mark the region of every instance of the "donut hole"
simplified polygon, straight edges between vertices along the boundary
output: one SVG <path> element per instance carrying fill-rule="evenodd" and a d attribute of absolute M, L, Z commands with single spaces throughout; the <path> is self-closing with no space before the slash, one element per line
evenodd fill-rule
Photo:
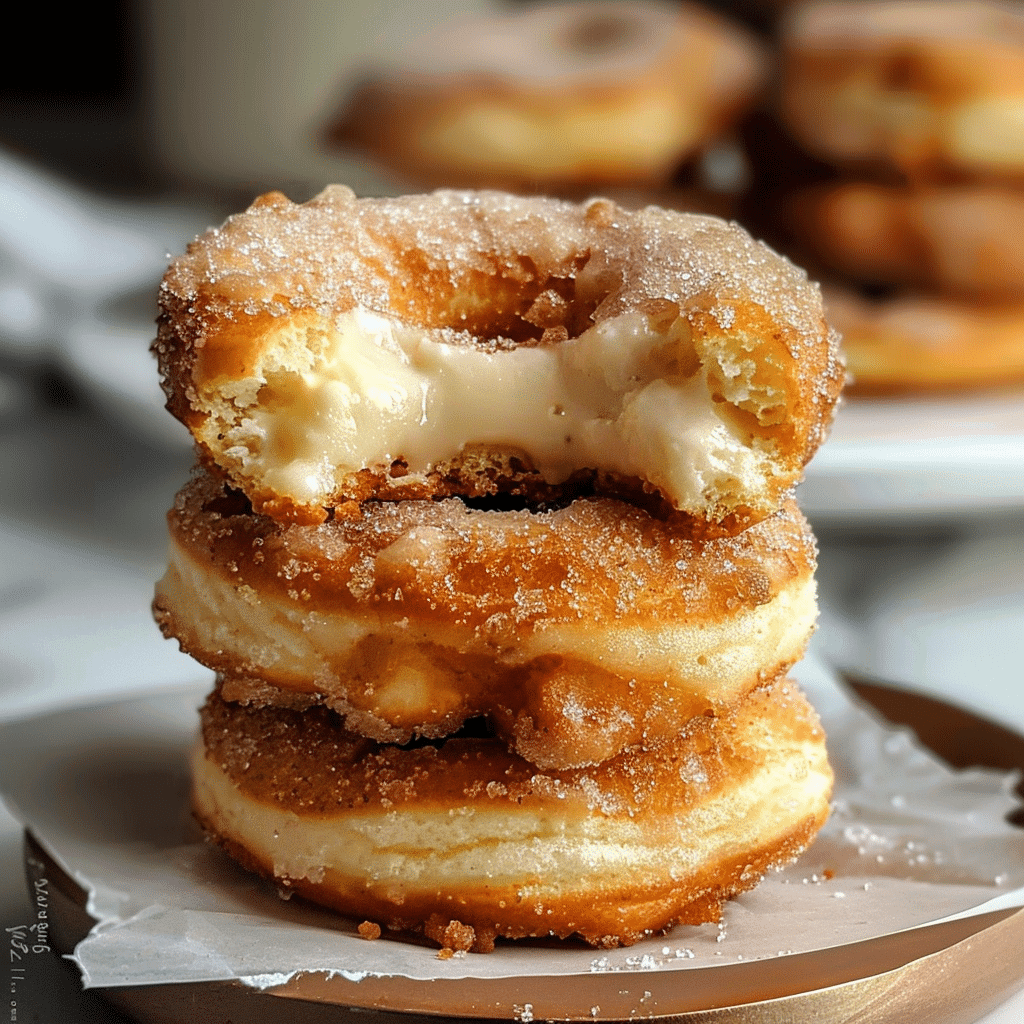
<path fill-rule="evenodd" d="M 434 267 L 423 253 L 412 251 L 400 255 L 409 284 L 401 285 L 390 295 L 389 312 L 412 327 L 466 332 L 476 344 L 521 345 L 574 337 L 592 325 L 595 309 L 622 280 L 616 275 L 603 275 L 599 282 L 584 272 L 590 260 L 590 250 L 582 249 L 561 263 L 561 267 L 542 269 L 531 255 L 504 251 L 485 254 L 471 266 L 459 269 Z"/>
<path fill-rule="evenodd" d="M 509 490 L 486 495 L 474 496 L 460 495 L 454 496 L 470 509 L 485 512 L 526 512 L 539 515 L 566 508 L 574 502 L 584 498 L 595 497 L 596 491 L 592 475 L 580 475 L 570 486 L 562 488 L 556 493 L 539 497 L 535 495 L 519 493 Z"/>
<path fill-rule="evenodd" d="M 252 515 L 253 510 L 251 502 L 243 492 L 230 486 L 225 486 L 222 492 L 215 495 L 202 504 L 201 509 L 203 513 L 212 514 L 225 519 L 239 517 L 248 517 Z"/>
<path fill-rule="evenodd" d="M 628 17 L 622 12 L 595 12 L 586 16 L 567 21 L 561 40 L 561 47 L 570 53 L 586 57 L 602 56 L 628 50 L 642 37 L 643 31 L 640 19 Z"/>
<path fill-rule="evenodd" d="M 469 740 L 490 739 L 494 737 L 495 733 L 489 719 L 483 716 L 475 716 L 464 721 L 460 727 L 453 732 L 445 736 L 439 737 L 417 736 L 404 743 L 390 745 L 403 750 L 411 750 L 429 746 L 441 750 L 450 740 Z"/>

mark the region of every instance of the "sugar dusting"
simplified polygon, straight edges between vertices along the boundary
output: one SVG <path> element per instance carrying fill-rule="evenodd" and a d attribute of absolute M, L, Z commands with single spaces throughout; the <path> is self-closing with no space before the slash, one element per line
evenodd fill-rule
<path fill-rule="evenodd" d="M 259 420 L 248 415 L 274 373 L 299 374 L 322 358 L 322 340 L 355 311 L 386 318 L 405 329 L 429 331 L 446 346 L 470 346 L 489 352 L 575 341 L 591 328 L 639 313 L 668 327 L 676 319 L 693 333 L 697 351 L 681 350 L 678 370 L 686 378 L 701 361 L 722 428 L 742 432 L 755 422 L 747 447 L 765 472 L 761 487 L 791 485 L 828 427 L 844 374 L 835 337 L 824 324 L 820 294 L 804 273 L 733 224 L 709 217 L 650 208 L 630 212 L 600 198 L 581 205 L 488 192 L 440 191 L 429 195 L 359 200 L 344 186 L 332 186 L 305 204 L 295 205 L 279 194 L 270 194 L 201 238 L 170 267 L 161 288 L 162 323 L 155 345 L 171 407 L 254 500 L 262 501 L 277 466 L 266 460 Z M 351 466 L 319 466 L 283 496 L 293 502 L 329 505 L 370 486 Z M 703 497 L 716 521 L 737 503 L 732 481 L 715 479 Z M 424 470 L 391 478 L 384 456 L 365 468 L 377 475 L 374 493 L 410 486 Z M 775 490 L 738 500 L 774 506 Z M 280 338 L 270 331 L 275 320 L 283 324 Z M 657 479 L 656 489 L 676 486 Z"/>

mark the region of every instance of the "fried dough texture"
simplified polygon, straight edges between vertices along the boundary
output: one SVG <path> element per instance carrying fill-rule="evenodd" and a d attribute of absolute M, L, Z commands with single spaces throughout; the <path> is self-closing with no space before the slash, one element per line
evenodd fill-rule
<path fill-rule="evenodd" d="M 606 200 L 572 203 L 487 192 L 444 192 L 393 199 L 357 199 L 349 189 L 335 185 L 301 206 L 274 192 L 198 240 L 172 264 L 161 286 L 159 333 L 155 345 L 170 410 L 193 432 L 202 459 L 248 496 L 256 510 L 292 522 L 320 522 L 364 500 L 514 494 L 544 501 L 591 493 L 623 497 L 658 514 L 682 512 L 707 533 L 732 534 L 776 511 L 827 432 L 844 377 L 836 336 L 824 321 L 819 292 L 803 273 L 738 228 L 715 218 L 650 208 L 629 212 Z"/>
<path fill-rule="evenodd" d="M 782 682 L 770 689 L 756 691 L 728 718 L 699 721 L 675 739 L 585 770 L 542 772 L 492 739 L 449 739 L 441 744 L 405 748 L 378 744 L 343 730 L 339 718 L 324 708 L 296 711 L 246 708 L 212 695 L 202 713 L 203 727 L 193 766 L 195 812 L 212 837 L 240 862 L 282 886 L 361 921 L 368 918 L 390 929 L 424 931 L 444 943 L 456 932 L 466 948 L 487 951 L 496 937 L 579 936 L 598 948 L 627 945 L 676 924 L 718 921 L 723 901 L 757 884 L 766 872 L 795 858 L 826 820 L 832 779 L 820 723 L 795 684 Z"/>
<path fill-rule="evenodd" d="M 222 676 L 225 695 L 250 704 L 299 708 L 324 703 L 342 715 L 349 730 L 383 742 L 449 735 L 470 718 L 485 716 L 500 739 L 541 768 L 594 765 L 626 750 L 672 737 L 696 716 L 723 714 L 753 689 L 778 678 L 801 657 L 816 622 L 815 541 L 794 502 L 734 539 L 692 540 L 682 523 L 663 522 L 615 499 L 584 499 L 548 512 L 475 510 L 458 500 L 363 503 L 356 517 L 313 526 L 286 526 L 251 511 L 212 476 L 199 476 L 182 491 L 170 516 L 171 566 L 156 588 L 155 613 L 164 633 Z"/>

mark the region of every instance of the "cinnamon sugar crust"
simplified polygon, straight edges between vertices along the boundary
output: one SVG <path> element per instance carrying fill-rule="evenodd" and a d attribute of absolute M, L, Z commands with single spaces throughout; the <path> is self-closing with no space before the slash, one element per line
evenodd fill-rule
<path fill-rule="evenodd" d="M 170 410 L 193 431 L 201 457 L 247 495 L 256 509 L 290 522 L 319 522 L 364 500 L 510 493 L 547 501 L 581 493 L 613 494 L 645 504 L 657 514 L 680 510 L 707 532 L 733 533 L 775 511 L 826 434 L 844 377 L 836 336 L 824 322 L 818 290 L 800 271 L 734 226 L 713 218 L 649 208 L 631 213 L 604 199 L 578 204 L 484 192 L 444 192 L 394 199 L 356 199 L 349 189 L 335 185 L 301 206 L 274 192 L 198 240 L 170 268 L 161 287 L 159 333 L 155 345 Z"/>
<path fill-rule="evenodd" d="M 467 507 L 462 501 L 364 503 L 353 517 L 315 526 L 284 525 L 254 513 L 215 478 L 200 475 L 182 491 L 170 516 L 171 564 L 157 587 L 155 611 L 163 632 L 224 678 L 224 694 L 246 703 L 300 708 L 323 702 L 343 715 L 350 730 L 387 742 L 448 735 L 469 718 L 485 715 L 504 742 L 542 768 L 596 764 L 619 752 L 675 735 L 692 717 L 724 713 L 749 691 L 779 677 L 802 655 L 816 620 L 814 538 L 794 503 L 736 537 L 695 541 L 682 522 L 662 521 L 616 499 L 581 499 L 555 511 L 489 511 Z"/>
<path fill-rule="evenodd" d="M 410 749 L 376 744 L 343 731 L 339 719 L 323 708 L 298 713 L 275 709 L 247 709 L 212 695 L 203 711 L 203 737 L 194 762 L 194 806 L 201 823 L 232 855 L 285 887 L 360 919 L 370 918 L 392 929 L 427 930 L 438 942 L 492 942 L 495 935 L 514 937 L 578 934 L 594 946 L 626 945 L 676 924 L 719 920 L 722 901 L 756 884 L 765 872 L 796 857 L 827 818 L 831 780 L 820 723 L 793 683 L 782 683 L 752 695 L 730 718 L 695 722 L 691 730 L 670 742 L 581 771 L 542 772 L 492 740 L 451 739 L 441 744 Z"/>

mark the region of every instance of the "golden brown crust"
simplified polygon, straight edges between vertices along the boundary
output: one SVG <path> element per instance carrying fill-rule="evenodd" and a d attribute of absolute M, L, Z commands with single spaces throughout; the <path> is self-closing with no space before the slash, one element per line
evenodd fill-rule
<path fill-rule="evenodd" d="M 847 182 L 802 192 L 794 197 L 787 211 L 786 221 L 799 242 L 832 268 L 868 283 L 914 285 L 969 297 L 1007 300 L 1024 298 L 1024 193 L 1017 190 L 970 185 L 916 188 Z"/>
<path fill-rule="evenodd" d="M 174 542 L 202 553 L 214 571 L 261 596 L 291 599 L 319 612 L 395 609 L 395 614 L 428 621 L 443 616 L 473 629 L 498 629 L 496 618 L 515 620 L 517 633 L 584 621 L 603 629 L 615 624 L 646 627 L 677 622 L 712 623 L 736 610 L 761 607 L 790 582 L 806 580 L 815 567 L 816 542 L 791 495 L 774 518 L 732 538 L 694 539 L 679 520 L 660 520 L 615 499 L 585 499 L 551 510 L 489 511 L 452 499 L 436 502 L 366 502 L 349 517 L 314 526 L 291 526 L 251 512 L 244 499 L 211 476 L 199 473 L 182 489 L 167 517 Z M 522 589 L 527 582 L 537 595 L 530 601 Z"/>
<path fill-rule="evenodd" d="M 774 511 L 826 434 L 844 377 L 835 338 L 822 317 L 819 294 L 802 273 L 737 228 L 713 218 L 649 208 L 631 213 L 603 200 L 580 205 L 490 193 L 440 193 L 385 200 L 356 200 L 349 190 L 334 186 L 303 206 L 271 193 L 216 231 L 208 232 L 172 265 L 162 284 L 157 354 L 170 410 L 194 432 L 203 461 L 217 466 L 258 508 L 278 518 L 315 523 L 326 517 L 325 509 L 371 498 L 420 498 L 440 494 L 514 492 L 536 498 L 590 489 L 681 509 L 710 531 L 733 533 Z M 323 347 L 343 317 L 364 313 L 432 333 L 443 346 L 472 346 L 501 360 L 504 349 L 556 346 L 598 324 L 613 330 L 621 317 L 641 317 L 651 330 L 674 331 L 687 339 L 673 373 L 697 374 L 737 457 L 748 468 L 704 485 L 703 493 L 681 498 L 665 481 L 597 464 L 578 465 L 576 473 L 549 478 L 522 454 L 514 437 L 507 445 L 468 442 L 458 454 L 412 470 L 405 451 L 391 451 L 381 462 L 355 469 L 312 462 L 301 493 L 273 483 L 265 464 L 288 454 L 264 450 L 262 415 L 282 417 L 265 403 L 283 402 L 281 378 L 294 381 L 324 358 Z M 289 409 L 295 438 L 305 429 L 302 414 Z"/>
<path fill-rule="evenodd" d="M 768 869 L 790 860 L 808 843 L 827 816 L 831 778 L 818 719 L 793 684 L 781 684 L 770 691 L 758 691 L 729 719 L 698 723 L 677 740 L 582 771 L 540 772 L 493 740 L 452 739 L 443 744 L 409 749 L 381 746 L 348 734 L 325 708 L 296 713 L 275 709 L 245 709 L 212 695 L 203 711 L 203 745 L 196 759 L 195 809 L 202 823 L 233 856 L 286 887 L 359 919 L 370 918 L 394 929 L 428 930 L 445 945 L 450 922 L 459 922 L 460 941 L 470 939 L 466 927 L 482 938 L 578 934 L 595 946 L 626 945 L 674 924 L 718 920 L 722 901 L 756 884 Z M 280 826 L 271 840 L 262 830 L 276 821 Z M 320 861 L 308 860 L 308 850 L 319 850 Z"/>
<path fill-rule="evenodd" d="M 542 4 L 446 25 L 385 66 L 372 70 L 347 100 L 327 133 L 334 145 L 359 148 L 418 186 L 449 185 L 549 191 L 578 183 L 594 186 L 667 181 L 681 160 L 741 114 L 754 101 L 766 76 L 767 64 L 762 44 L 745 30 L 697 6 L 687 4 L 586 2 L 570 4 Z"/>
<path fill-rule="evenodd" d="M 364 503 L 350 517 L 313 527 L 287 526 L 249 512 L 245 501 L 209 476 L 198 476 L 182 491 L 170 515 L 171 567 L 157 587 L 155 611 L 162 630 L 223 677 L 232 700 L 297 707 L 323 702 L 345 715 L 349 729 L 384 741 L 447 735 L 473 716 L 487 716 L 501 738 L 541 767 L 598 763 L 624 749 L 673 735 L 694 716 L 722 713 L 753 688 L 779 677 L 801 656 L 815 622 L 813 536 L 794 503 L 735 538 L 693 541 L 683 523 L 663 521 L 613 499 L 581 500 L 554 511 L 483 511 L 457 501 Z"/>
<path fill-rule="evenodd" d="M 1017 139 L 1024 110 L 1024 18 L 1018 4 L 994 2 L 949 2 L 945 0 L 849 0 L 842 2 L 827 1 L 802 6 L 790 20 L 783 37 L 785 61 L 781 111 L 789 127 L 811 151 L 838 162 L 884 162 L 897 167 L 913 181 L 954 179 L 967 174 L 1019 182 L 1024 175 L 1024 148 Z"/>
<path fill-rule="evenodd" d="M 871 300 L 839 287 L 830 287 L 827 296 L 831 316 L 842 331 L 847 359 L 852 374 L 851 391 L 867 393 L 950 391 L 1004 386 L 1024 381 L 1024 303 L 991 303 L 912 294 L 898 295 L 887 299 Z"/>

